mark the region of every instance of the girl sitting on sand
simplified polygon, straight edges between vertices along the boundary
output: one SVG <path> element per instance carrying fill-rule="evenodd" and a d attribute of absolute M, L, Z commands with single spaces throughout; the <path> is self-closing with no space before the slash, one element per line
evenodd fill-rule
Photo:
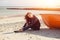
<path fill-rule="evenodd" d="M 37 17 L 30 12 L 28 12 L 25 17 L 26 21 L 26 22 L 23 27 L 23 28 L 17 31 L 13 31 L 16 32 L 21 32 L 26 30 L 30 28 L 33 30 L 40 30 L 40 23 Z"/>

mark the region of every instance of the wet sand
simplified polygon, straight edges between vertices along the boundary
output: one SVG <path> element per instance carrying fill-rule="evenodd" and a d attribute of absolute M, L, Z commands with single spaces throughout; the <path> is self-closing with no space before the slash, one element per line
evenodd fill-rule
<path fill-rule="evenodd" d="M 24 32 L 16 33 L 12 32 L 19 29 L 23 27 L 21 26 L 23 26 L 25 22 L 24 17 L 14 17 L 12 18 L 0 19 L 0 40 L 60 40 L 60 30 L 52 30 L 48 28 L 47 27 L 43 22 L 41 18 L 42 17 L 38 17 L 41 19 L 39 19 L 41 23 L 41 29 L 38 31 L 28 30 Z"/>

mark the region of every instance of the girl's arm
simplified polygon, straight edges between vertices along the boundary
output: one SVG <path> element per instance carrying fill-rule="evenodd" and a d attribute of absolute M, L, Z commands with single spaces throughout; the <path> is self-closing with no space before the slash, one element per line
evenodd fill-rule
<path fill-rule="evenodd" d="M 27 27 L 28 25 L 28 23 L 25 23 L 23 27 Z"/>

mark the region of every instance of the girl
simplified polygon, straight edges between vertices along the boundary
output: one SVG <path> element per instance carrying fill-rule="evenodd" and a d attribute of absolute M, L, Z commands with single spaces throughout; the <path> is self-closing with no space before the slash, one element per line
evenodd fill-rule
<path fill-rule="evenodd" d="M 13 31 L 16 32 L 21 32 L 26 30 L 30 28 L 33 30 L 40 30 L 40 23 L 37 17 L 31 13 L 29 11 L 25 16 L 26 22 L 23 27 L 23 28 L 17 31 Z"/>

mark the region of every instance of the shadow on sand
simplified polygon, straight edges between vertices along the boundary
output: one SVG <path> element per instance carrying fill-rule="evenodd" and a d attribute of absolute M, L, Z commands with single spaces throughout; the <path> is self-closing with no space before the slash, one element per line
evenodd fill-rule
<path fill-rule="evenodd" d="M 28 33 L 28 36 L 30 34 L 42 36 L 52 38 L 60 39 L 60 30 L 54 29 L 56 30 L 46 29 L 42 29 L 38 31 L 32 31 L 31 29 L 31 31 L 19 32 L 17 33 Z M 5 34 L 11 34 L 15 32 L 9 32 L 7 33 L 2 33 Z"/>
<path fill-rule="evenodd" d="M 26 31 L 26 33 L 31 34 L 42 36 L 52 38 L 60 39 L 60 30 L 54 29 L 56 30 L 48 29 L 42 29 L 38 31 Z"/>

